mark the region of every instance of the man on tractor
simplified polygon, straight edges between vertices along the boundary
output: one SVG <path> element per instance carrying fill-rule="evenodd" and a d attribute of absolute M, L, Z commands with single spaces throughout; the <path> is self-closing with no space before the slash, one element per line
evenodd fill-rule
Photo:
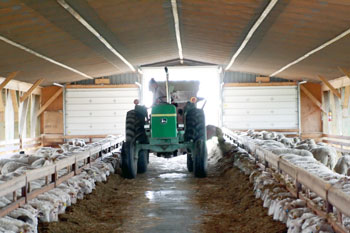
<path fill-rule="evenodd" d="M 149 89 L 153 94 L 153 104 L 151 105 L 154 105 L 160 102 L 164 102 L 166 101 L 165 97 L 166 98 L 165 90 L 163 90 L 163 88 L 159 86 L 157 82 L 156 82 L 154 78 L 152 78 L 149 82 Z"/>

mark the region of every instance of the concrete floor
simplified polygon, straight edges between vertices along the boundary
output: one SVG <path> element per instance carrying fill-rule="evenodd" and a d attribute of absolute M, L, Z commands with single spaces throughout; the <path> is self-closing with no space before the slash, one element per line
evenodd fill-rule
<path fill-rule="evenodd" d="M 42 224 L 38 232 L 47 233 L 109 232 L 151 233 L 182 232 L 203 232 L 207 233 L 218 232 L 231 232 L 250 233 L 254 232 L 267 233 L 273 232 L 278 233 L 286 232 L 285 225 L 274 221 L 267 214 L 267 210 L 263 208 L 261 200 L 255 199 L 248 177 L 232 167 L 232 155 L 224 158 L 209 156 L 209 177 L 200 179 L 194 178 L 192 173 L 188 173 L 186 166 L 186 155 L 168 159 L 151 156 L 147 173 L 138 175 L 136 179 L 125 179 L 117 175 L 113 175 L 109 178 L 107 183 L 99 183 L 94 192 L 72 207 L 64 214 L 60 215 L 60 222 L 46 224 Z"/>
<path fill-rule="evenodd" d="M 198 223 L 198 219 L 202 212 L 196 204 L 192 201 L 195 194 L 192 183 L 194 178 L 192 174 L 187 172 L 186 163 L 186 156 L 181 156 L 170 159 L 158 158 L 151 155 L 149 169 L 147 173 L 137 177 L 137 179 L 145 179 L 149 184 L 145 195 L 149 202 L 148 208 L 143 210 L 146 217 L 154 217 L 157 219 L 151 227 L 145 229 L 144 232 L 193 232 L 192 227 Z"/>

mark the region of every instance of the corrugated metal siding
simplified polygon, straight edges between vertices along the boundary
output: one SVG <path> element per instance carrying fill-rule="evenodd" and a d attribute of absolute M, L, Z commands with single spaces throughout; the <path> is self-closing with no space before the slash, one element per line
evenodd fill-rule
<path fill-rule="evenodd" d="M 239 72 L 226 71 L 224 74 L 224 83 L 248 83 L 252 82 L 255 83 L 256 81 L 256 77 L 261 75 L 251 73 Z M 280 78 L 272 77 L 270 78 L 271 82 L 288 82 L 289 80 L 284 79 Z"/>
<path fill-rule="evenodd" d="M 110 84 L 133 84 L 136 82 L 140 82 L 140 75 L 137 73 L 131 72 L 133 73 L 127 73 L 115 75 L 108 76 L 102 78 L 109 78 L 110 80 Z M 91 85 L 95 83 L 94 79 L 86 79 L 88 80 L 84 80 L 76 82 L 73 84 L 82 85 Z"/>
<path fill-rule="evenodd" d="M 67 89 L 66 96 L 66 129 L 67 135 L 87 135 L 110 134 L 124 134 L 125 128 L 125 119 L 127 111 L 128 111 L 134 108 L 133 100 L 139 97 L 139 88 L 110 88 L 94 89 L 88 88 L 90 89 Z"/>
<path fill-rule="evenodd" d="M 298 127 L 297 86 L 274 86 L 272 87 L 225 87 L 223 94 L 223 126 L 232 129 L 297 129 Z"/>

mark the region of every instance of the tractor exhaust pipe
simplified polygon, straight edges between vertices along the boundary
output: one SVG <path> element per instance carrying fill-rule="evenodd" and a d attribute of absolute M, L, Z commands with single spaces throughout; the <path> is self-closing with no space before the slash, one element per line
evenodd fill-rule
<path fill-rule="evenodd" d="M 169 83 L 169 76 L 168 69 L 167 67 L 163 68 L 165 69 L 166 75 L 166 84 L 165 82 L 166 86 L 166 102 L 170 104 L 171 103 L 169 93 L 169 86 L 168 81 Z"/>

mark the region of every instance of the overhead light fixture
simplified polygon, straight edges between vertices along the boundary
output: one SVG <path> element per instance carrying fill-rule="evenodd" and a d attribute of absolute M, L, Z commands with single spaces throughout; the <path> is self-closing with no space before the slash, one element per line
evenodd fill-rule
<path fill-rule="evenodd" d="M 139 68 L 137 69 L 138 73 L 143 74 L 143 71 Z"/>
<path fill-rule="evenodd" d="M 128 61 L 115 49 L 114 48 L 105 38 L 90 25 L 81 15 L 77 12 L 64 0 L 57 0 L 58 3 L 65 9 L 78 21 L 86 28 L 96 37 L 115 55 L 121 60 L 134 72 L 136 71 L 132 64 Z"/>
<path fill-rule="evenodd" d="M 270 2 L 258 19 L 249 31 L 247 35 L 242 43 L 231 59 L 229 63 L 226 67 L 225 70 L 228 70 L 233 64 L 238 56 L 245 47 L 255 32 L 261 24 L 265 18 L 266 18 L 278 1 L 279 0 L 271 0 Z"/>
<path fill-rule="evenodd" d="M 7 38 L 0 35 L 0 40 L 1 40 L 11 45 L 27 52 L 46 61 L 47 61 L 63 68 L 73 72 L 82 76 L 89 79 L 93 79 L 92 77 L 71 67 L 68 66 L 53 59 L 48 57 L 33 50 L 22 45 Z"/>
<path fill-rule="evenodd" d="M 139 86 L 140 89 L 142 86 L 139 82 L 136 81 L 135 83 L 138 87 Z"/>
<path fill-rule="evenodd" d="M 218 67 L 218 72 L 221 73 L 223 72 L 223 70 L 221 66 Z"/>
<path fill-rule="evenodd" d="M 179 19 L 177 5 L 177 1 L 175 0 L 171 0 L 172 10 L 174 22 L 175 30 L 176 39 L 177 43 L 178 51 L 181 65 L 182 63 L 183 65 L 183 55 L 181 39 L 179 24 Z"/>
<path fill-rule="evenodd" d="M 54 86 L 63 87 L 64 87 L 64 85 L 57 83 L 53 83 Z"/>
<path fill-rule="evenodd" d="M 301 57 L 283 67 L 277 71 L 271 74 L 270 76 L 274 76 L 282 72 L 288 68 L 296 64 L 305 59 L 313 54 L 330 45 L 344 37 L 350 34 L 350 28 L 345 31 L 332 39 L 323 44 L 307 53 Z"/>

